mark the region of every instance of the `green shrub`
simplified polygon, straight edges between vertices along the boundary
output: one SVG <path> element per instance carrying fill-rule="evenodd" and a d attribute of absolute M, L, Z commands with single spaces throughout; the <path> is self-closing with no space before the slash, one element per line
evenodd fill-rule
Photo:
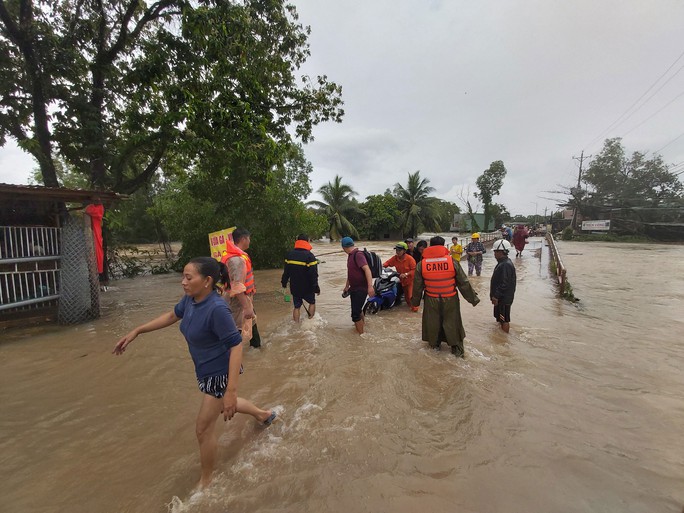
<path fill-rule="evenodd" d="M 568 241 L 573 239 L 573 228 L 571 227 L 567 227 L 563 230 L 562 235 L 562 240 L 564 241 Z"/>

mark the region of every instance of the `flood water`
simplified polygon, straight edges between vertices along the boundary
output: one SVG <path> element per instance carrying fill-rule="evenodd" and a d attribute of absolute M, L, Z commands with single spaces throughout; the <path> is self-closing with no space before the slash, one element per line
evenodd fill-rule
<path fill-rule="evenodd" d="M 349 315 L 349 302 L 339 297 L 345 280 L 345 256 L 336 245 L 314 244 L 314 252 L 320 256 L 321 291 L 315 319 L 292 324 L 290 306 L 280 294 L 279 270 L 257 272 L 257 307 L 264 348 L 246 350 L 238 392 L 264 408 L 277 408 L 279 419 L 266 430 L 242 415 L 221 427 L 218 477 L 207 493 L 191 496 L 199 475 L 199 458 L 193 423 L 201 401 L 186 345 L 176 326 L 140 336 L 122 357 L 110 355 L 114 344 L 128 330 L 172 308 L 182 294 L 180 275 L 150 276 L 116 282 L 103 296 L 102 319 L 76 327 L 45 326 L 2 333 L 0 347 L 0 512 L 436 512 L 681 512 L 684 500 L 684 246 L 560 242 L 561 252 L 579 304 L 557 299 L 545 247 L 540 261 L 529 248 L 515 263 L 519 280 L 508 337 L 497 328 L 487 296 L 494 257 L 487 252 L 482 276 L 471 279 L 482 300 L 477 307 L 461 304 L 467 336 L 465 360 L 453 357 L 448 350 L 432 351 L 420 339 L 420 316 L 400 307 L 369 317 L 365 336 L 356 336 Z M 370 243 L 386 259 L 393 253 L 391 243 Z"/>

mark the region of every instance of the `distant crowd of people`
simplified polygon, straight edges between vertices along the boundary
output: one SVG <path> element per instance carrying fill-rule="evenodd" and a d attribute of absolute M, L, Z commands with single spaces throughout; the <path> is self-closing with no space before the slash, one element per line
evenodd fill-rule
<path fill-rule="evenodd" d="M 185 294 L 173 309 L 133 329 L 116 343 L 113 353 L 119 355 L 141 334 L 161 329 L 180 321 L 180 330 L 186 340 L 195 368 L 198 388 L 204 394 L 196 420 L 196 434 L 200 451 L 201 472 L 199 487 L 204 488 L 211 482 L 215 466 L 217 446 L 216 422 L 221 415 L 227 421 L 237 413 L 249 414 L 264 427 L 270 426 L 276 418 L 275 410 L 261 408 L 238 396 L 238 377 L 243 373 L 242 360 L 243 342 L 257 349 L 261 344 L 253 298 L 256 291 L 253 266 L 247 251 L 251 242 L 250 232 L 242 227 L 234 231 L 220 262 L 210 257 L 195 257 L 185 266 L 181 283 Z M 442 236 L 416 242 L 411 237 L 395 244 L 393 256 L 381 263 L 384 269 L 393 269 L 397 280 L 393 306 L 405 300 L 411 312 L 417 312 L 422 301 L 422 339 L 436 350 L 445 341 L 455 356 L 464 357 L 465 332 L 461 316 L 459 292 L 473 307 L 481 301 L 469 282 L 468 276 L 480 276 L 485 248 L 478 233 L 473 233 L 465 250 L 455 235 L 448 249 Z M 318 281 L 318 263 L 307 235 L 300 233 L 286 257 L 281 282 L 283 289 L 289 285 L 293 301 L 293 321 L 300 322 L 300 309 L 304 307 L 310 319 L 316 314 L 316 296 L 321 293 Z M 340 244 L 347 257 L 347 276 L 342 295 L 350 298 L 352 320 L 359 335 L 365 331 L 364 304 L 376 295 L 375 280 L 365 253 L 357 248 L 352 237 L 342 237 Z M 490 281 L 490 300 L 494 308 L 494 316 L 504 332 L 509 333 L 511 311 L 516 285 L 515 266 L 508 257 L 512 244 L 504 237 L 494 242 L 493 249 L 497 262 Z M 467 275 L 459 263 L 465 252 L 468 263 Z M 519 246 L 513 233 L 517 256 L 521 256 L 525 245 Z"/>

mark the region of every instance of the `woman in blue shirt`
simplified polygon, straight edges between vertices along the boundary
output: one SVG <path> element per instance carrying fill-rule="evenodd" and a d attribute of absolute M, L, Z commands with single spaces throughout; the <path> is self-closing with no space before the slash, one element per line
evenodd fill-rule
<path fill-rule="evenodd" d="M 196 422 L 196 434 L 199 442 L 202 473 L 199 487 L 206 487 L 211 481 L 217 453 L 217 438 L 215 427 L 218 416 L 223 413 L 224 421 L 231 420 L 236 412 L 249 414 L 264 425 L 269 426 L 275 418 L 275 412 L 258 408 L 249 401 L 237 396 L 238 377 L 242 370 L 242 340 L 226 303 L 218 293 L 218 282 L 227 283 L 228 278 L 226 266 L 209 257 L 199 257 L 190 261 L 184 268 L 182 283 L 185 295 L 172 311 L 166 313 L 153 320 L 134 329 L 118 341 L 112 353 L 119 355 L 123 353 L 131 342 L 140 334 L 164 328 L 181 320 L 180 329 L 188 344 L 189 351 L 194 363 L 199 389 L 205 393 Z"/>

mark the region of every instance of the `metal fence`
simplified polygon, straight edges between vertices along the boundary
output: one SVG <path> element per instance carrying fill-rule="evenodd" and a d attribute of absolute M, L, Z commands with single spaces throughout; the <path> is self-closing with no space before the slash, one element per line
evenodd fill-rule
<path fill-rule="evenodd" d="M 563 263 L 554 238 L 552 234 L 548 231 L 546 238 L 553 260 L 559 285 L 559 290 L 561 295 L 565 295 L 567 282 L 567 272 Z"/>
<path fill-rule="evenodd" d="M 60 229 L 51 227 L 20 227 L 0 226 L 0 311 L 14 310 L 21 311 L 57 305 L 59 297 L 59 283 L 61 243 Z"/>

